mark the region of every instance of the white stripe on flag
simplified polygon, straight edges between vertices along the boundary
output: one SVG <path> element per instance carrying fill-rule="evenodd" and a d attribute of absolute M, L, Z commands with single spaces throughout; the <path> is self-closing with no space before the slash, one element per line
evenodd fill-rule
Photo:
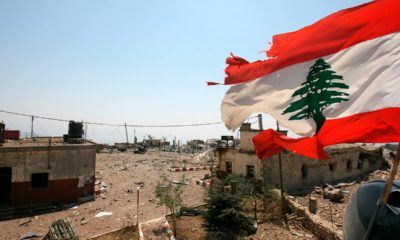
<path fill-rule="evenodd" d="M 327 119 L 340 118 L 363 112 L 367 112 L 388 107 L 400 107 L 400 99 L 398 95 L 400 88 L 400 34 L 395 33 L 361 43 L 334 54 L 322 58 L 331 65 L 331 69 L 343 77 L 349 88 L 346 92 L 350 94 L 349 101 L 331 105 L 323 111 Z M 290 114 L 281 115 L 283 111 L 294 100 L 290 97 L 306 79 L 309 69 L 317 59 L 293 65 L 276 72 L 250 82 L 236 85 L 230 88 L 222 101 L 221 112 L 222 119 L 226 124 L 228 128 L 235 129 L 249 116 L 253 113 L 262 112 L 270 114 L 280 122 L 280 124 L 300 135 L 311 136 L 315 131 L 315 125 L 313 119 L 303 120 L 289 120 Z"/>

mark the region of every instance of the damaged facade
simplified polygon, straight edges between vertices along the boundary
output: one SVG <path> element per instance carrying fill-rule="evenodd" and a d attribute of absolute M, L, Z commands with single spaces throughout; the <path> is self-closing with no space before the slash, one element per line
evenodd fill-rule
<path fill-rule="evenodd" d="M 81 197 L 94 197 L 94 183 L 97 145 L 91 142 L 73 143 L 64 142 L 62 138 L 35 138 L 34 140 L 30 139 L 24 139 L 17 141 L 5 141 L 0 148 L 0 204 L 21 205 L 44 203 L 63 203 L 76 200 Z"/>
<path fill-rule="evenodd" d="M 332 183 L 361 176 L 382 167 L 383 162 L 382 149 L 377 147 L 370 147 L 353 144 L 342 144 L 325 148 L 331 159 L 327 160 L 317 160 L 308 158 L 286 151 L 282 151 L 282 166 L 283 180 L 285 189 L 289 191 L 302 190 L 315 185 L 326 183 Z M 259 180 L 263 180 L 265 184 L 271 187 L 279 187 L 279 174 L 278 155 L 262 160 L 258 159 L 255 153 L 252 141 L 252 137 L 258 134 L 261 130 L 252 130 L 250 124 L 244 123 L 240 130 L 240 148 L 217 148 L 217 155 L 219 159 L 218 164 L 218 169 L 226 173 L 235 173 L 250 178 L 255 178 Z"/>

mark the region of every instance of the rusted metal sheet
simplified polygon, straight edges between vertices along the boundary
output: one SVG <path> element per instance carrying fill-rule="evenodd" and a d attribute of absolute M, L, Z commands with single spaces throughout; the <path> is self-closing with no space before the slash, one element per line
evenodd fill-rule
<path fill-rule="evenodd" d="M 5 139 L 15 140 L 19 140 L 20 138 L 20 131 L 18 130 L 6 130 L 5 129 L 4 134 Z"/>

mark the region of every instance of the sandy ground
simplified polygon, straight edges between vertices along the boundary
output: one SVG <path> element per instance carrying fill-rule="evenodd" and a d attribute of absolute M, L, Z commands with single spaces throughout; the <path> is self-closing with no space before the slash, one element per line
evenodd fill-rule
<path fill-rule="evenodd" d="M 277 225 L 272 223 L 268 223 L 260 224 L 256 235 L 249 236 L 244 239 L 249 240 L 291 240 L 302 239 L 317 240 L 318 238 L 313 235 L 309 231 L 302 227 L 300 223 L 294 221 L 289 223 L 289 228 L 287 229 L 281 225 Z"/>
<path fill-rule="evenodd" d="M 289 225 L 287 229 L 281 225 L 270 223 L 259 224 L 258 229 L 256 234 L 245 237 L 244 240 L 264 240 L 268 239 L 273 240 L 290 240 L 301 239 L 318 240 L 315 236 L 302 226 L 300 222 L 294 220 L 289 222 Z M 202 240 L 206 239 L 207 233 L 202 227 L 204 221 L 201 216 L 191 217 L 187 216 L 183 216 L 177 219 L 177 240 Z M 158 222 L 158 224 L 154 222 L 147 224 L 144 234 L 146 240 L 169 240 L 166 228 L 163 223 L 165 219 Z M 173 226 L 170 218 L 169 220 L 169 226 Z"/>
<path fill-rule="evenodd" d="M 105 193 L 97 196 L 95 201 L 82 204 L 63 211 L 0 222 L 0 240 L 7 239 L 19 239 L 19 235 L 32 231 L 39 233 L 44 236 L 47 232 L 50 224 L 57 219 L 68 217 L 74 225 L 77 232 L 84 239 L 92 237 L 131 224 L 136 224 L 137 220 L 136 204 L 137 192 L 136 194 L 137 183 L 144 182 L 144 187 L 140 190 L 139 221 L 144 222 L 164 216 L 167 212 L 165 208 L 157 205 L 154 194 L 155 186 L 163 174 L 172 180 L 179 180 L 183 172 L 169 172 L 168 168 L 172 166 L 182 166 L 184 162 L 189 166 L 197 166 L 202 165 L 197 157 L 168 152 L 156 151 L 150 151 L 145 154 L 121 153 L 105 153 L 97 154 L 96 176 L 106 189 Z M 345 195 L 343 203 L 332 203 L 328 200 L 323 198 L 322 194 L 312 193 L 318 202 L 318 214 L 329 222 L 333 219 L 333 228 L 337 231 L 342 231 L 343 219 L 346 206 L 351 196 L 361 184 L 371 180 L 386 179 L 388 171 L 378 171 L 369 175 L 368 179 L 344 188 Z M 313 239 L 315 238 L 304 229 L 296 229 L 296 225 L 290 232 L 277 225 L 266 224 L 260 227 L 257 236 L 252 236 L 247 239 Z M 209 170 L 184 172 L 188 181 L 188 185 L 185 187 L 183 196 L 184 202 L 187 206 L 202 204 L 205 192 L 203 187 L 196 185 L 196 180 L 201 179 L 205 174 L 209 174 Z M 296 196 L 297 201 L 307 207 L 309 196 Z M 112 216 L 95 217 L 99 212 L 111 212 Z"/>
<path fill-rule="evenodd" d="M 154 189 L 162 174 L 165 174 L 169 179 L 179 180 L 183 172 L 171 172 L 167 169 L 173 165 L 180 166 L 185 160 L 188 166 L 197 166 L 201 164 L 194 158 L 188 155 L 182 155 L 170 152 L 154 151 L 150 151 L 145 154 L 121 153 L 102 153 L 97 155 L 96 177 L 107 186 L 107 191 L 102 195 L 98 195 L 95 201 L 82 204 L 70 209 L 62 211 L 24 218 L 0 222 L 0 239 L 19 239 L 19 235 L 32 231 L 45 235 L 48 230 L 48 226 L 56 219 L 68 217 L 74 225 L 77 232 L 84 239 L 122 227 L 137 221 L 136 204 L 137 190 L 137 182 L 144 182 L 144 187 L 140 190 L 139 221 L 143 222 L 166 215 L 166 209 L 157 205 L 154 194 Z M 184 172 L 189 184 L 186 186 L 183 195 L 184 203 L 190 206 L 202 203 L 205 190 L 203 187 L 196 185 L 196 181 L 209 172 L 209 170 Z M 95 217 L 99 212 L 112 212 L 112 216 Z M 30 222 L 21 226 L 19 225 L 30 220 Z"/>

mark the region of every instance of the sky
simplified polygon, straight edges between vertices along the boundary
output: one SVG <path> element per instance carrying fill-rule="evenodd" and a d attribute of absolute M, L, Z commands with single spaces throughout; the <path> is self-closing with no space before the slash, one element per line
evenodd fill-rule
<path fill-rule="evenodd" d="M 40 0 L 0 0 L 0 110 L 50 117 L 69 120 L 121 124 L 163 125 L 220 122 L 220 103 L 229 86 L 206 87 L 206 81 L 223 82 L 224 76 L 225 60 L 231 52 L 250 61 L 263 60 L 267 57 L 262 51 L 267 49 L 273 35 L 297 30 L 341 9 L 369 2 L 365 0 L 328 1 L 316 0 L 263 0 L 235 1 L 211 0 L 195 1 L 173 0 L 166 1 L 138 0 L 115 1 L 107 0 L 66 1 Z M 140 141 L 146 135 L 171 140 L 175 137 L 180 140 L 218 138 L 222 135 L 237 135 L 226 129 L 223 123 L 209 126 L 176 128 L 128 128 L 128 136 L 132 142 L 134 134 Z M 100 143 L 126 142 L 124 127 L 87 126 L 87 137 Z M 43 136 L 60 136 L 68 132 L 68 123 L 39 119 L 34 120 L 34 133 Z M 0 112 L 0 121 L 4 121 L 7 129 L 20 129 L 23 135 L 31 129 L 31 118 L 13 115 Z M 275 120 L 263 113 L 263 128 L 275 128 Z"/>

